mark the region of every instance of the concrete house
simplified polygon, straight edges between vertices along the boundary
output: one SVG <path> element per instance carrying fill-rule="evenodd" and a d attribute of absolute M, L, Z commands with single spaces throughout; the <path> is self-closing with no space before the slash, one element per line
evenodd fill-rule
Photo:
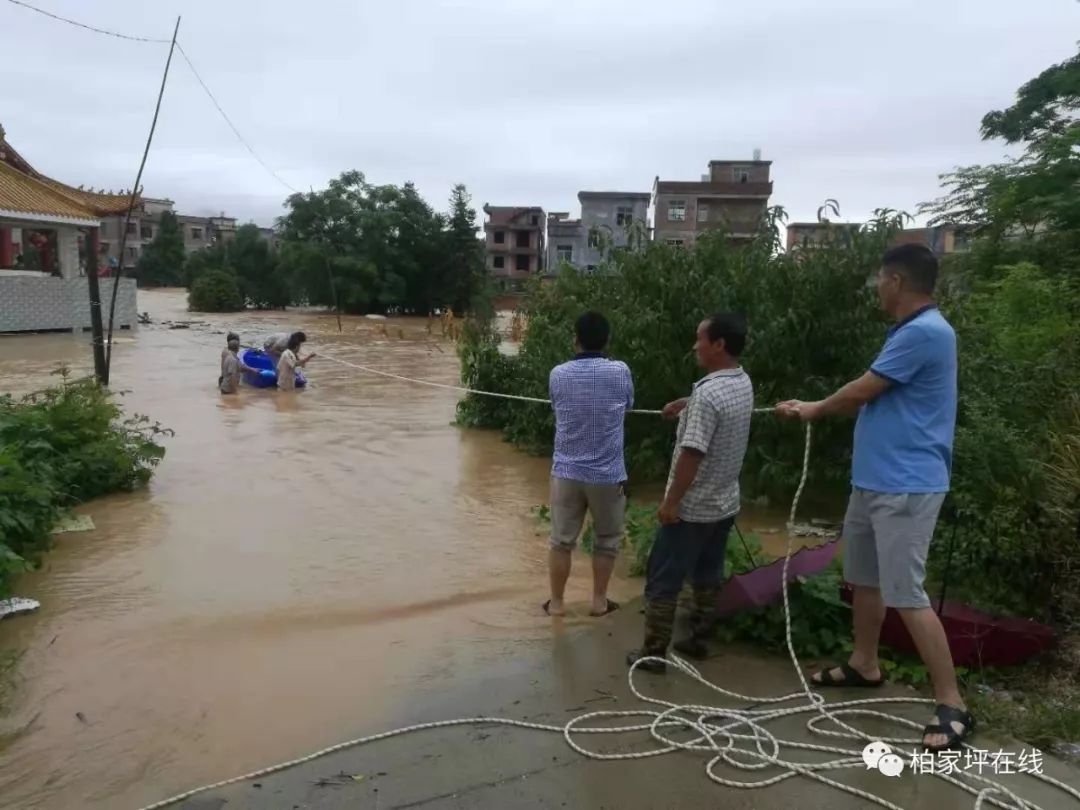
<path fill-rule="evenodd" d="M 484 224 L 486 265 L 491 276 L 497 279 L 524 280 L 538 273 L 543 269 L 545 234 L 545 217 L 543 209 L 537 206 L 493 206 L 485 204 L 483 208 L 487 218 Z"/>
<path fill-rule="evenodd" d="M 130 203 L 129 195 L 107 194 L 70 187 L 35 170 L 8 142 L 0 126 L 0 332 L 89 329 L 91 320 L 86 270 L 89 263 L 101 277 L 109 275 L 109 266 L 101 253 L 89 260 L 85 253 L 86 237 L 99 229 L 103 219 L 124 213 Z M 119 328 L 129 328 L 137 319 L 135 279 L 120 279 L 115 322 Z M 102 301 L 110 299 L 114 278 L 101 278 Z"/>
<path fill-rule="evenodd" d="M 772 192 L 770 173 L 771 161 L 761 161 L 759 152 L 755 151 L 753 159 L 747 161 L 713 160 L 708 163 L 709 172 L 696 181 L 665 181 L 656 176 L 653 189 L 654 219 L 654 239 L 676 246 L 689 245 L 702 233 L 718 229 L 725 230 L 733 242 L 746 242 L 754 237 Z"/>
<path fill-rule="evenodd" d="M 582 270 L 591 271 L 596 269 L 603 260 L 603 244 L 607 243 L 614 247 L 626 247 L 630 237 L 629 227 L 635 223 L 647 229 L 650 194 L 646 192 L 582 191 L 578 194 L 582 214 L 579 219 L 569 219 L 569 213 L 551 213 L 548 218 L 548 249 L 547 270 L 548 274 L 557 274 L 560 266 L 564 261 Z"/>

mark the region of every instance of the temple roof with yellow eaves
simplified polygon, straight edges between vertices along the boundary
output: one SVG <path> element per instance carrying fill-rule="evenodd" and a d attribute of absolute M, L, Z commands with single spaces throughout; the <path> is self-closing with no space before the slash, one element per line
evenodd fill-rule
<path fill-rule="evenodd" d="M 46 176 L 37 171 L 8 143 L 2 126 L 0 126 L 0 217 L 60 222 L 89 226 L 95 225 L 104 217 L 126 214 L 132 205 L 131 194 L 116 194 L 76 188 Z M 133 203 L 138 207 L 140 200 L 137 194 Z"/>

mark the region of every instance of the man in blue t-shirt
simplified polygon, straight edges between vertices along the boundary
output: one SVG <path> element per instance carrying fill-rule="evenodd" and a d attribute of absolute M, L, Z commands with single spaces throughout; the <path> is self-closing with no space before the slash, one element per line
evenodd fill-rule
<path fill-rule="evenodd" d="M 852 466 L 852 491 L 843 525 L 845 578 L 854 585 L 854 649 L 846 664 L 816 673 L 811 680 L 815 685 L 873 687 L 884 682 L 878 660 L 879 637 L 887 606 L 898 610 L 929 672 L 938 704 L 933 722 L 924 729 L 923 746 L 934 751 L 957 746 L 972 733 L 975 723 L 959 693 L 953 661 L 943 627 L 923 588 L 928 548 L 949 484 L 957 404 L 956 338 L 952 328 L 938 310 L 932 297 L 938 272 L 938 261 L 926 246 L 907 244 L 889 249 L 883 256 L 877 286 L 882 309 L 896 321 L 870 371 L 818 402 L 787 401 L 777 405 L 777 413 L 810 421 L 832 414 L 857 413 Z"/>

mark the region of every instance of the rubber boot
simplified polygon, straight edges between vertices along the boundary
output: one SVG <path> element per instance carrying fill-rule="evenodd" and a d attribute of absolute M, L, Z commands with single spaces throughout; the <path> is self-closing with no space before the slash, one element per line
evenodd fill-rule
<path fill-rule="evenodd" d="M 673 629 L 677 602 L 673 600 L 649 600 L 645 606 L 645 625 L 644 642 L 641 649 L 632 651 L 626 658 L 629 665 L 644 657 L 665 657 L 670 643 Z M 666 664 L 658 661 L 652 661 L 640 665 L 640 669 L 661 673 L 666 672 Z"/>
<path fill-rule="evenodd" d="M 719 589 L 714 587 L 695 587 L 693 591 L 693 609 L 690 622 L 691 637 L 676 642 L 673 646 L 676 651 L 694 659 L 705 659 L 708 654 L 707 642 L 712 638 L 715 631 L 716 621 L 716 609 Z"/>

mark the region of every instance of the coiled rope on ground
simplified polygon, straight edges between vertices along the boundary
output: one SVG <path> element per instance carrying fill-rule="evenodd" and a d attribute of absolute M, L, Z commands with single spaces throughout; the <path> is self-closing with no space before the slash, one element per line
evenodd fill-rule
<path fill-rule="evenodd" d="M 686 751 L 713 754 L 704 767 L 708 778 L 719 785 L 742 790 L 762 789 L 800 775 L 890 810 L 906 810 L 885 798 L 826 776 L 825 772 L 865 768 L 861 749 L 781 739 L 767 729 L 767 724 L 785 717 L 809 714 L 807 730 L 822 737 L 916 747 L 922 740 L 900 737 L 879 737 L 858 729 L 839 718 L 873 718 L 920 731 L 922 726 L 907 718 L 868 708 L 875 705 L 894 704 L 934 705 L 932 699 L 905 697 L 860 699 L 828 703 L 810 687 L 793 648 L 788 581 L 795 517 L 808 475 L 812 436 L 811 424 L 806 423 L 801 477 L 792 501 L 788 523 L 788 540 L 781 578 L 787 650 L 802 689 L 782 696 L 767 697 L 735 693 L 705 679 L 695 667 L 673 655 L 669 659 L 642 658 L 628 670 L 628 687 L 640 702 L 657 707 L 620 711 L 597 711 L 578 715 L 563 725 L 541 724 L 501 717 L 468 717 L 422 723 L 351 739 L 297 758 L 192 789 L 139 809 L 159 810 L 199 794 L 276 773 L 343 750 L 413 733 L 462 726 L 504 726 L 561 734 L 570 748 L 587 759 L 603 761 L 636 760 Z M 764 708 L 743 709 L 695 704 L 677 704 L 643 694 L 635 684 L 635 673 L 642 663 L 659 660 L 722 697 Z M 964 771 L 961 778 L 939 771 L 932 775 L 975 796 L 974 810 L 990 805 L 1009 810 L 1047 810 L 1017 794 L 995 779 Z M 587 749 L 576 740 L 577 735 L 622 734 L 647 731 L 659 747 L 644 751 L 607 753 Z M 354 369 L 413 384 L 430 386 L 467 394 L 541 403 L 548 400 L 482 391 L 401 376 L 322 354 L 318 355 Z M 715 769 L 720 763 L 741 771 L 753 772 L 776 766 L 781 772 L 755 781 L 742 781 L 719 775 Z M 819 763 L 797 762 L 784 757 L 785 749 L 839 755 L 833 759 Z M 1043 773 L 1031 773 L 1027 776 L 1058 789 L 1080 803 L 1080 791 Z M 649 722 L 617 726 L 591 726 L 586 723 L 631 717 L 651 718 Z M 691 739 L 675 739 L 672 731 L 691 731 Z M 660 411 L 636 410 L 632 413 L 657 415 Z M 802 699 L 805 703 L 785 708 L 781 705 Z M 757 408 L 754 413 L 772 412 L 773 408 Z M 836 728 L 820 728 L 826 720 Z"/>

